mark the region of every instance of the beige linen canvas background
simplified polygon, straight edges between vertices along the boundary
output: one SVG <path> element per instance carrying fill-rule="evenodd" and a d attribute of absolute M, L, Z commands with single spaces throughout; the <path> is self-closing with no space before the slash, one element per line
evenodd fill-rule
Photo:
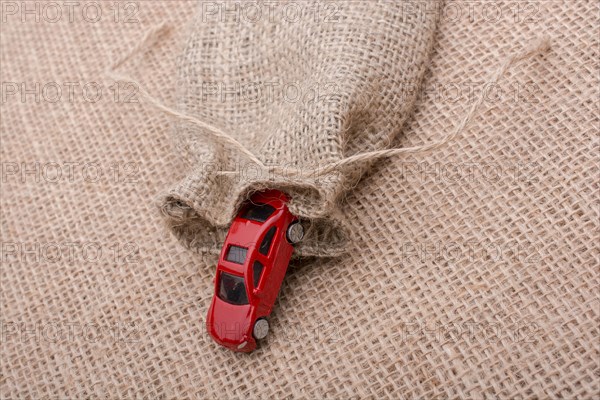
<path fill-rule="evenodd" d="M 119 70 L 138 81 L 165 104 L 175 105 L 190 34 L 202 28 L 195 16 L 201 5 L 192 1 L 100 3 L 100 19 L 82 1 L 71 16 L 62 2 L 60 19 L 43 2 L 3 2 L 0 34 L 1 116 L 1 357 L 0 398 L 157 398 L 303 398 L 411 398 L 415 397 L 514 398 L 599 397 L 599 212 L 598 139 L 599 11 L 597 1 L 493 2 L 493 8 L 470 2 L 451 2 L 439 11 L 423 74 L 398 87 L 397 101 L 415 103 L 404 108 L 392 146 L 407 147 L 442 139 L 453 130 L 500 63 L 539 36 L 550 37 L 552 48 L 544 55 L 518 62 L 489 93 L 473 123 L 449 144 L 431 153 L 380 160 L 343 196 L 334 218 L 344 224 L 348 239 L 342 256 L 301 258 L 292 262 L 273 314 L 269 338 L 251 355 L 234 354 L 215 345 L 204 331 L 203 320 L 212 295 L 215 256 L 181 244 L 157 206 L 177 183 L 189 178 L 193 164 L 183 158 L 180 143 L 172 138 L 178 123 L 145 103 L 128 101 L 137 88 L 107 80 L 107 69 L 137 46 L 148 29 L 165 22 L 170 29 L 120 65 Z M 429 22 L 431 10 L 414 1 L 404 12 Z M 332 2 L 343 11 L 350 3 Z M 24 6 L 40 15 L 21 13 Z"/>

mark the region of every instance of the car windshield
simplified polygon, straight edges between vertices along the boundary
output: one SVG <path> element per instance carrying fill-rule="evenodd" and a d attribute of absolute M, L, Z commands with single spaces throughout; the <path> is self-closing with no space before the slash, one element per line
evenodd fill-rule
<path fill-rule="evenodd" d="M 248 304 L 248 300 L 246 291 L 244 278 L 241 276 L 234 275 L 224 272 L 220 272 L 220 281 L 218 297 L 224 301 L 236 305 L 243 305 Z"/>
<path fill-rule="evenodd" d="M 259 222 L 264 222 L 275 212 L 275 208 L 267 204 L 250 204 L 242 215 L 242 219 L 243 218 Z"/>

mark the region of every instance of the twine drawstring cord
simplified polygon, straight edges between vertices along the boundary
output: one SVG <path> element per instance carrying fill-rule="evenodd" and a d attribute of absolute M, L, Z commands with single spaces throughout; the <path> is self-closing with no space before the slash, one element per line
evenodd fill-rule
<path fill-rule="evenodd" d="M 426 153 L 440 148 L 453 140 L 469 126 L 486 98 L 483 90 L 460 122 L 451 133 L 438 141 L 418 146 L 403 148 L 392 148 L 361 153 L 346 157 L 317 169 L 308 169 L 282 168 L 278 166 L 266 165 L 254 154 L 238 141 L 221 129 L 215 126 L 190 115 L 185 114 L 163 104 L 144 89 L 142 85 L 134 80 L 116 73 L 116 69 L 133 56 L 151 47 L 168 28 L 164 23 L 148 30 L 140 41 L 120 59 L 113 63 L 106 74 L 115 81 L 126 81 L 137 85 L 140 97 L 149 104 L 168 115 L 183 121 L 186 121 L 200 128 L 217 142 L 237 151 L 245 156 L 259 167 L 272 173 L 278 173 L 290 177 L 321 176 L 332 172 L 348 165 L 401 155 Z M 506 58 L 491 77 L 489 84 L 494 85 L 505 75 L 509 68 L 518 62 L 547 52 L 550 48 L 550 40 L 546 38 L 536 38 L 528 46 L 519 52 Z M 223 174 L 234 173 L 234 171 L 219 171 Z"/>

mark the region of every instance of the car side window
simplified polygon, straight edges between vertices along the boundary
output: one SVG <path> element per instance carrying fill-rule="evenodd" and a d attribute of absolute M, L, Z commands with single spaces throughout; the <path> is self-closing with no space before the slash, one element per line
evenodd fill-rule
<path fill-rule="evenodd" d="M 257 288 L 260 281 L 260 279 L 264 266 L 259 261 L 255 261 L 253 265 L 253 282 L 254 288 Z"/>
<path fill-rule="evenodd" d="M 276 231 L 276 226 L 272 226 L 267 232 L 259 248 L 259 253 L 266 256 L 268 253 L 271 246 L 272 241 Z"/>

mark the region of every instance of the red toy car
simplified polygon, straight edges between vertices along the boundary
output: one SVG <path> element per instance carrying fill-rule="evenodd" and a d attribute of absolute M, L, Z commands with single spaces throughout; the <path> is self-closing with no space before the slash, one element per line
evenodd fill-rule
<path fill-rule="evenodd" d="M 303 238 L 304 230 L 296 217 L 290 213 L 286 205 L 289 198 L 282 191 L 270 190 L 254 194 L 248 203 L 243 206 L 231 225 L 219 258 L 215 279 L 215 292 L 208 313 L 206 323 L 208 332 L 217 343 L 234 351 L 251 352 L 256 348 L 256 340 L 266 337 L 269 327 L 267 318 L 270 314 L 286 272 L 293 250 L 293 244 L 297 243 Z"/>

